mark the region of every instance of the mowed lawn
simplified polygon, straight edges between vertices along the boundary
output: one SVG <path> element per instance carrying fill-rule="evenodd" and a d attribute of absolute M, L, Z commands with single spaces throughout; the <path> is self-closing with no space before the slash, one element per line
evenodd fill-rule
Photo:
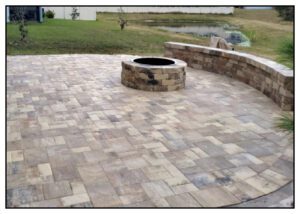
<path fill-rule="evenodd" d="M 73 53 L 125 54 L 152 55 L 163 55 L 163 43 L 167 41 L 174 41 L 205 45 L 209 45 L 209 39 L 189 35 L 173 33 L 140 24 L 142 21 L 149 19 L 156 21 L 177 22 L 187 22 L 191 21 L 202 22 L 219 22 L 231 24 L 236 26 L 251 39 L 252 47 L 244 47 L 236 46 L 235 50 L 251 53 L 278 61 L 290 67 L 293 67 L 293 60 L 281 60 L 278 50 L 278 46 L 282 41 L 293 37 L 293 23 L 289 22 L 283 21 L 277 16 L 277 12 L 273 10 L 244 10 L 236 9 L 234 15 L 194 14 L 183 14 L 179 13 L 163 14 L 124 14 L 129 21 L 129 25 L 122 32 L 118 24 L 118 14 L 112 13 L 98 13 L 97 17 L 97 21 L 79 21 L 48 19 L 43 23 L 28 23 L 28 42 L 24 44 L 18 43 L 19 34 L 17 24 L 7 24 L 7 50 L 9 55 L 28 54 L 50 54 Z"/>
<path fill-rule="evenodd" d="M 179 35 L 166 32 L 162 32 L 158 30 L 131 26 L 127 27 L 125 30 L 121 31 L 116 18 L 115 20 L 87 21 L 79 21 L 52 19 L 48 19 L 43 23 L 28 23 L 28 42 L 24 44 L 15 43 L 19 38 L 18 26 L 14 24 L 7 24 L 7 31 L 8 55 L 24 54 L 49 54 L 72 53 L 90 53 L 113 54 L 124 54 L 128 53 L 133 54 L 163 54 L 163 43 L 167 41 L 176 41 L 197 43 L 199 39 L 188 36 Z"/>

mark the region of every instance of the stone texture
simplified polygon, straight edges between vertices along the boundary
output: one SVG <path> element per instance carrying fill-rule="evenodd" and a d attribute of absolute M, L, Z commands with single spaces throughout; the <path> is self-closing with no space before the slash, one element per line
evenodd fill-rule
<path fill-rule="evenodd" d="M 173 191 L 162 181 L 154 181 L 156 182 L 143 183 L 142 185 L 147 195 L 151 198 L 158 198 L 162 197 L 162 198 L 167 196 L 174 195 Z"/>
<path fill-rule="evenodd" d="M 185 71 L 186 63 L 180 60 L 174 59 L 169 59 L 176 63 L 169 65 L 149 65 L 145 64 L 137 63 L 133 61 L 122 61 L 122 66 L 121 81 L 123 85 L 136 89 L 144 90 L 149 91 L 170 91 L 177 90 L 181 89 L 185 87 L 185 83 L 186 75 Z"/>
<path fill-rule="evenodd" d="M 262 177 L 258 176 L 254 176 L 247 179 L 244 181 L 256 189 L 266 194 L 267 194 L 277 189 L 279 186 L 270 181 L 267 180 Z"/>
<path fill-rule="evenodd" d="M 17 150 L 15 151 L 11 151 L 7 152 L 7 161 L 8 163 L 22 161 L 24 160 L 23 151 L 21 150 Z"/>
<path fill-rule="evenodd" d="M 257 89 L 270 98 L 284 110 L 294 110 L 294 104 L 293 99 L 294 95 L 294 91 L 293 87 L 294 79 L 293 71 L 286 67 L 273 61 L 262 58 L 249 54 L 213 48 L 204 46 L 172 42 L 165 42 L 165 57 L 171 57 L 183 60 L 187 62 L 188 66 L 197 69 L 201 69 L 212 72 L 225 75 L 243 82 Z"/>
<path fill-rule="evenodd" d="M 62 201 L 63 206 L 69 206 L 78 204 L 88 202 L 90 201 L 89 196 L 85 193 L 81 194 L 79 194 L 68 196 L 61 198 L 61 203 Z"/>
<path fill-rule="evenodd" d="M 224 189 L 216 187 L 212 187 L 214 188 L 208 188 L 203 190 L 199 190 L 191 193 L 195 199 L 199 202 L 201 206 L 206 207 L 220 207 L 237 203 L 241 202 L 236 198 L 236 197 L 229 192 L 224 190 Z"/>
<path fill-rule="evenodd" d="M 65 196 L 70 195 L 72 194 L 72 190 L 71 190 L 69 182 L 65 181 L 60 181 L 62 182 L 51 183 L 45 184 L 44 183 L 43 188 L 45 199 L 52 199 L 61 197 Z"/>
<path fill-rule="evenodd" d="M 187 193 L 182 193 L 184 194 L 180 194 L 172 196 L 166 197 L 166 199 L 171 207 L 201 207 L 201 206 L 192 196 Z"/>
<path fill-rule="evenodd" d="M 23 205 L 29 203 L 42 200 L 44 199 L 43 195 L 42 186 L 40 185 L 30 185 L 28 186 L 20 187 L 7 190 L 7 203 L 8 207 L 14 207 Z"/>
<path fill-rule="evenodd" d="M 7 65 L 7 135 L 11 137 L 7 143 L 7 187 L 8 207 L 38 207 L 57 206 L 80 207 L 129 207 L 149 206 L 168 207 L 186 203 L 194 207 L 194 200 L 201 206 L 228 206 L 235 203 L 248 201 L 278 189 L 293 179 L 293 143 L 291 137 L 274 128 L 274 119 L 281 114 L 281 110 L 269 99 L 256 90 L 245 84 L 230 78 L 201 70 L 187 69 L 187 86 L 182 90 L 163 93 L 155 93 L 131 89 L 120 84 L 121 61 L 129 61 L 134 56 L 82 55 L 49 55 L 47 56 L 8 56 Z M 203 202 L 201 195 L 208 194 L 209 190 L 221 195 Z M 50 188 L 62 184 L 63 188 Z M 203 194 L 191 194 L 203 190 Z"/>

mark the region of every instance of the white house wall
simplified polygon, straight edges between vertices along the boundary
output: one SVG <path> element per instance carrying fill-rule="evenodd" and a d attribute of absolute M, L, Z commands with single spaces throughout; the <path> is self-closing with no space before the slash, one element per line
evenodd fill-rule
<path fill-rule="evenodd" d="M 54 11 L 55 15 L 55 17 L 53 18 L 62 19 L 71 19 L 72 7 L 44 7 L 45 12 L 48 10 Z M 78 18 L 78 20 L 96 20 L 96 7 L 77 7 L 80 14 Z"/>
<path fill-rule="evenodd" d="M 80 19 L 83 20 L 96 20 L 96 7 L 79 7 L 80 13 Z"/>
<path fill-rule="evenodd" d="M 232 14 L 234 11 L 234 7 L 122 7 L 123 11 L 127 13 L 145 13 L 149 12 L 164 13 L 176 12 L 189 13 L 199 13 L 222 14 Z M 119 12 L 120 7 L 77 7 L 80 14 L 78 18 L 80 20 L 96 20 L 96 12 Z M 55 18 L 60 19 L 71 19 L 72 7 L 44 7 L 45 13 L 47 10 L 51 10 L 55 12 Z"/>
<path fill-rule="evenodd" d="M 122 7 L 123 11 L 129 13 L 143 13 L 147 12 L 168 13 L 173 12 L 192 13 L 200 13 L 221 14 L 232 14 L 234 11 L 234 7 Z M 97 12 L 117 12 L 121 8 L 119 7 L 97 7 Z"/>
<path fill-rule="evenodd" d="M 65 19 L 65 16 L 64 7 L 43 7 L 45 12 L 49 10 L 53 11 L 55 14 L 54 18 L 61 19 Z"/>

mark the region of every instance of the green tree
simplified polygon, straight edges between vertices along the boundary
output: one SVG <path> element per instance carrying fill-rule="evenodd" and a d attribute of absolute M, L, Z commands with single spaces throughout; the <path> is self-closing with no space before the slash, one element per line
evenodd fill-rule
<path fill-rule="evenodd" d="M 276 6 L 275 9 L 279 14 L 279 16 L 283 18 L 283 20 L 288 21 L 294 21 L 294 7 L 292 6 Z"/>
<path fill-rule="evenodd" d="M 73 21 L 74 20 L 75 20 L 79 17 L 80 13 L 78 11 L 77 7 L 73 7 L 72 9 L 72 13 L 70 14 Z"/>
<path fill-rule="evenodd" d="M 25 7 L 13 7 L 12 10 L 13 10 L 12 14 L 13 14 L 11 18 L 13 22 L 15 22 L 19 25 L 20 39 L 21 42 L 26 42 L 27 40 L 28 32 L 25 21 Z"/>

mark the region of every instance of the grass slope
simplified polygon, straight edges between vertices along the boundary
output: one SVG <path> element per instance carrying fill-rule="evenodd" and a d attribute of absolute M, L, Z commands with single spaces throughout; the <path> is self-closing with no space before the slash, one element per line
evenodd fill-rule
<path fill-rule="evenodd" d="M 163 55 L 163 43 L 167 41 L 173 41 L 207 45 L 209 41 L 207 38 L 201 38 L 190 35 L 177 34 L 141 25 L 137 22 L 148 19 L 159 21 L 188 22 L 192 21 L 201 22 L 224 22 L 239 26 L 242 31 L 252 39 L 252 47 L 241 47 L 237 46 L 236 50 L 251 53 L 282 62 L 287 66 L 292 67 L 293 63 L 291 59 L 282 61 L 278 46 L 284 39 L 293 37 L 293 23 L 289 22 L 281 21 L 275 10 L 242 10 L 236 9 L 233 15 L 193 14 L 183 14 L 179 13 L 167 14 L 126 14 L 129 24 L 124 31 L 121 31 L 117 21 L 119 16 L 114 13 L 99 13 L 97 16 L 97 21 L 48 20 L 41 24 L 35 23 L 29 23 L 28 27 L 29 33 L 29 41 L 25 44 L 18 44 L 18 26 L 11 24 L 7 24 L 7 50 L 9 55 L 26 54 L 48 54 L 71 53 L 93 53 L 118 54 L 116 53 L 147 55 L 156 54 Z"/>

